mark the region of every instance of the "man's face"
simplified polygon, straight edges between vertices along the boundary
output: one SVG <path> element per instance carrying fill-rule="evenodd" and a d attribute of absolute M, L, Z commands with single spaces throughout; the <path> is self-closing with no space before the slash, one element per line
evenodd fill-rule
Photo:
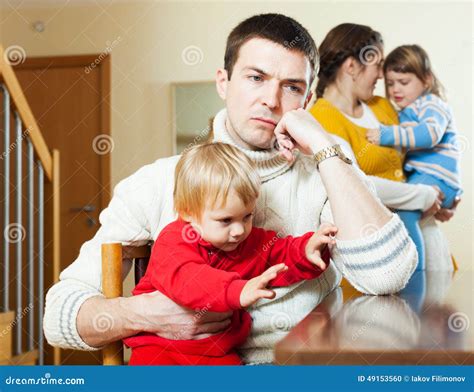
<path fill-rule="evenodd" d="M 226 124 L 226 128 L 233 138 L 239 145 L 254 150 L 270 148 L 274 135 L 274 128 L 285 112 L 299 108 L 304 107 L 310 82 L 311 68 L 309 61 L 304 54 L 297 51 L 288 49 L 271 41 L 259 38 L 254 38 L 242 45 L 229 81 L 225 69 L 218 69 L 216 81 L 219 95 L 225 100 L 228 116 Z"/>

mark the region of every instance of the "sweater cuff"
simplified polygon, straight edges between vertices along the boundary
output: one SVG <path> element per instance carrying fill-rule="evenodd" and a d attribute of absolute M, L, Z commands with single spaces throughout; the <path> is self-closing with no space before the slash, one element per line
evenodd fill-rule
<path fill-rule="evenodd" d="M 227 302 L 228 306 L 232 309 L 242 309 L 242 307 L 240 301 L 240 296 L 243 289 L 243 288 L 248 281 L 249 280 L 245 280 L 237 279 L 231 282 L 227 288 L 226 297 Z"/>
<path fill-rule="evenodd" d="M 51 288 L 46 297 L 45 315 L 43 322 L 43 327 L 45 336 L 49 344 L 53 346 L 68 349 L 95 351 L 102 349 L 104 347 L 93 347 L 84 342 L 78 332 L 76 322 L 79 310 L 83 303 L 88 299 L 95 296 L 103 296 L 99 291 L 84 290 L 83 285 L 77 285 L 63 286 L 60 282 Z"/>
<path fill-rule="evenodd" d="M 394 213 L 389 222 L 374 232 L 372 228 L 367 227 L 366 231 L 372 230 L 372 234 L 356 240 L 337 240 L 332 253 L 332 259 L 347 280 L 359 291 L 368 294 L 379 295 L 396 293 L 404 288 L 416 267 L 418 259 L 416 248 L 399 216 Z M 361 231 L 364 232 L 364 226 Z"/>

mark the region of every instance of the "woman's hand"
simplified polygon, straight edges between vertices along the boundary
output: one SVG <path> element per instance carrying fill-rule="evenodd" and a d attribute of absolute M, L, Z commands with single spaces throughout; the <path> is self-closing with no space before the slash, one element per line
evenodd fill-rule
<path fill-rule="evenodd" d="M 442 208 L 434 215 L 436 219 L 442 222 L 446 222 L 450 220 L 453 217 L 457 207 L 461 200 L 461 198 L 457 197 L 455 199 L 452 207 L 448 209 L 444 208 Z"/>
<path fill-rule="evenodd" d="M 267 289 L 267 286 L 271 280 L 275 279 L 279 273 L 285 272 L 289 269 L 285 264 L 281 263 L 273 266 L 269 268 L 264 272 L 260 275 L 254 278 L 249 280 L 245 285 L 241 293 L 240 298 L 240 303 L 242 307 L 247 307 L 253 304 L 259 300 L 259 299 L 266 298 L 270 299 L 274 298 L 276 294 L 273 290 Z"/>
<path fill-rule="evenodd" d="M 432 186 L 436 192 L 437 196 L 432 206 L 425 211 L 424 211 L 422 215 L 422 219 L 431 216 L 435 215 L 441 208 L 442 203 L 445 197 L 443 193 L 438 186 Z"/>
<path fill-rule="evenodd" d="M 368 129 L 366 135 L 367 140 L 371 143 L 377 145 L 381 144 L 380 143 L 380 129 Z"/>

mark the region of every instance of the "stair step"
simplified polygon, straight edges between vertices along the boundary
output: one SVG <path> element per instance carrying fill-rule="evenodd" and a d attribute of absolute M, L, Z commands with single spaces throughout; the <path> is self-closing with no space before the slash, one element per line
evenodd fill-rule
<path fill-rule="evenodd" d="M 15 313 L 11 311 L 0 313 L 0 361 L 9 361 L 12 356 L 12 334 L 14 317 Z"/>
<path fill-rule="evenodd" d="M 14 356 L 11 358 L 7 360 L 0 360 L 0 365 L 35 365 L 37 361 L 38 357 L 38 350 L 34 350 L 30 351 Z"/>

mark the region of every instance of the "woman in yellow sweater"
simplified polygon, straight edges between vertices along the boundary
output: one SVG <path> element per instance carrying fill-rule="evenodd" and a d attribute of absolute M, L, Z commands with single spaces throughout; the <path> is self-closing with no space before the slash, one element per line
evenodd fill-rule
<path fill-rule="evenodd" d="M 426 216 L 431 216 L 422 223 L 422 230 L 425 240 L 426 254 L 420 257 L 418 269 L 441 269 L 448 270 L 453 268 L 447 242 L 432 216 L 437 214 L 441 221 L 452 216 L 453 212 L 440 210 L 440 199 L 442 195 L 433 187 L 419 184 L 415 185 L 404 183 L 403 162 L 404 156 L 402 152 L 390 147 L 379 146 L 369 143 L 366 138 L 367 128 L 377 128 L 380 124 L 393 125 L 398 123 L 397 113 L 387 99 L 373 95 L 377 81 L 383 77 L 382 69 L 383 61 L 383 41 L 381 35 L 367 26 L 346 23 L 337 26 L 329 32 L 319 47 L 320 61 L 316 91 L 317 101 L 310 111 L 326 130 L 344 139 L 350 144 L 360 168 L 372 178 L 382 202 L 394 210 L 423 210 Z"/>

